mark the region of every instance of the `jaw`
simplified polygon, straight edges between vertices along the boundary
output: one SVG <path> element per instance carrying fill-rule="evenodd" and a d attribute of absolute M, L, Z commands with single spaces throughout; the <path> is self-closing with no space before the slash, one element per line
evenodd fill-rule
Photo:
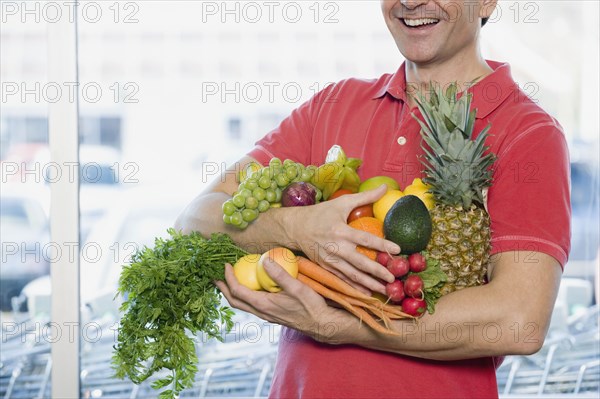
<path fill-rule="evenodd" d="M 406 22 L 404 19 L 389 15 L 386 22 L 399 50 L 407 60 L 422 66 L 432 65 L 445 62 L 452 59 L 467 58 L 477 60 L 478 41 L 476 32 L 468 32 L 469 27 L 465 25 L 458 25 L 445 19 L 428 18 Z M 418 25 L 413 27 L 407 25 Z"/>
<path fill-rule="evenodd" d="M 416 19 L 406 19 L 391 17 L 388 21 L 388 27 L 394 38 L 398 48 L 406 59 L 417 63 L 426 62 L 439 55 L 447 36 L 447 27 L 445 21 L 430 18 Z"/>
<path fill-rule="evenodd" d="M 453 8 L 445 8 L 436 2 L 437 7 L 433 9 L 417 8 L 411 9 L 401 6 L 397 0 L 382 0 L 382 10 L 386 24 L 394 39 L 398 48 L 406 60 L 406 68 L 407 78 L 415 81 L 471 79 L 473 74 L 480 74 L 488 65 L 482 65 L 482 60 L 479 52 L 478 33 L 479 25 L 472 21 L 468 21 L 456 14 Z"/>

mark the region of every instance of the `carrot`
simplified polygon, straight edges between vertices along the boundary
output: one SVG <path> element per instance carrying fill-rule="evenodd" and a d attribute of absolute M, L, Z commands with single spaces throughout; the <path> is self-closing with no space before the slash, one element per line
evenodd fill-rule
<path fill-rule="evenodd" d="M 390 319 L 398 319 L 411 318 L 413 317 L 403 312 L 400 307 L 386 304 L 379 302 L 379 304 L 368 304 L 361 301 L 355 298 L 339 293 L 344 298 L 350 303 L 355 306 L 360 306 L 367 309 L 375 315 L 381 315 L 381 314 Z"/>
<path fill-rule="evenodd" d="M 299 272 L 312 279 L 346 296 L 360 300 L 365 303 L 384 310 L 388 313 L 398 316 L 392 318 L 410 318 L 411 316 L 401 311 L 401 308 L 383 303 L 377 299 L 369 296 L 356 289 L 332 273 L 326 270 L 319 265 L 304 257 L 298 257 Z"/>
<path fill-rule="evenodd" d="M 368 311 L 375 316 L 379 317 L 383 321 L 385 326 L 389 327 L 390 318 L 386 315 L 382 308 L 375 307 L 374 305 L 368 304 L 358 299 L 340 293 L 339 295 L 344 299 L 350 304 L 364 309 Z"/>
<path fill-rule="evenodd" d="M 324 269 L 324 268 L 308 259 L 303 257 L 298 257 L 298 262 L 299 272 L 312 279 L 340 293 L 342 293 L 348 296 L 356 298 L 372 304 L 381 303 L 380 301 L 363 293 L 350 285 L 332 273 Z"/>
<path fill-rule="evenodd" d="M 297 277 L 298 280 L 308 286 L 323 297 L 331 300 L 339 304 L 362 321 L 363 321 L 373 329 L 378 332 L 389 335 L 401 335 L 395 331 L 391 330 L 380 325 L 370 314 L 360 307 L 356 307 L 351 304 L 339 294 L 300 272 Z"/>
<path fill-rule="evenodd" d="M 413 317 L 407 314 L 408 313 L 403 312 L 401 306 L 396 306 L 388 304 L 387 302 L 385 303 L 380 302 L 380 303 L 375 306 L 380 307 L 392 318 L 411 318 Z M 395 315 L 397 317 L 391 317 L 391 315 Z"/>

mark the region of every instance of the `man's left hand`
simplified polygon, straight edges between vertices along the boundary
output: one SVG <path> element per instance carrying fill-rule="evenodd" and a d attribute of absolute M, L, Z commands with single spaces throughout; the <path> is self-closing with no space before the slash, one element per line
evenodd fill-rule
<path fill-rule="evenodd" d="M 254 291 L 240 284 L 233 273 L 233 268 L 230 264 L 226 264 L 225 275 L 225 282 L 220 281 L 216 283 L 232 307 L 251 313 L 267 321 L 291 327 L 320 341 L 330 341 L 337 330 L 335 320 L 342 318 L 341 310 L 328 306 L 324 299 L 314 291 L 291 276 L 280 266 L 272 260 L 266 259 L 263 265 L 271 278 L 283 289 L 279 293 L 273 293 L 258 291 Z"/>

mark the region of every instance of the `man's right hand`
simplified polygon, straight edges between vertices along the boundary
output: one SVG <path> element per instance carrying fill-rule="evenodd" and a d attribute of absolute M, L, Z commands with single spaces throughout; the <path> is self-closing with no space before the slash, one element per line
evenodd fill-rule
<path fill-rule="evenodd" d="M 356 250 L 357 246 L 361 246 L 393 254 L 398 254 L 400 250 L 397 244 L 374 235 L 351 227 L 346 222 L 349 214 L 356 207 L 373 203 L 386 193 L 386 186 L 382 184 L 379 188 L 361 193 L 347 195 L 309 207 L 291 208 L 276 210 L 287 214 L 281 216 L 290 240 L 311 259 L 354 286 L 364 291 L 373 291 L 385 294 L 385 282 L 394 282 L 394 277 L 387 269 Z"/>

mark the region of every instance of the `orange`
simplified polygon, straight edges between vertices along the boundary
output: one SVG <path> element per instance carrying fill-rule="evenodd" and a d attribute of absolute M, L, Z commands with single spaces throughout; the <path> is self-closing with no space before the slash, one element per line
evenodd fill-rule
<path fill-rule="evenodd" d="M 374 235 L 378 237 L 383 238 L 384 237 L 383 226 L 383 222 L 373 217 L 364 217 L 354 220 L 348 224 L 349 226 L 359 230 L 365 231 Z M 357 251 L 362 254 L 373 260 L 375 260 L 377 256 L 377 251 L 372 249 L 361 246 L 357 246 Z"/>
<path fill-rule="evenodd" d="M 383 222 L 388 211 L 395 203 L 399 199 L 405 194 L 399 190 L 390 190 L 373 204 L 373 211 L 375 218 Z"/>

